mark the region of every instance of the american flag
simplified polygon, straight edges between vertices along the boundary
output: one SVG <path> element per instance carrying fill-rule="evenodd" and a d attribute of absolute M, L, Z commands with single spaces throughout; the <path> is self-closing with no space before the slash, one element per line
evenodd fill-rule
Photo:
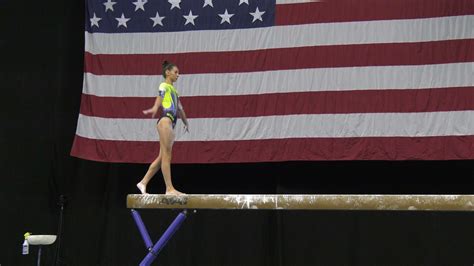
<path fill-rule="evenodd" d="M 176 140 L 173 150 L 173 162 L 184 163 L 247 162 L 307 160 L 431 160 L 474 159 L 474 0 L 330 0 L 324 1 L 280 0 L 87 0 L 86 6 L 84 83 L 78 124 L 71 155 L 85 159 L 112 162 L 149 162 L 157 156 L 159 148 L 156 120 L 142 114 L 142 110 L 152 106 L 161 82 L 161 64 L 165 59 L 179 66 L 181 76 L 176 86 L 189 119 L 191 133 L 185 133 L 179 121 L 176 130 Z"/>

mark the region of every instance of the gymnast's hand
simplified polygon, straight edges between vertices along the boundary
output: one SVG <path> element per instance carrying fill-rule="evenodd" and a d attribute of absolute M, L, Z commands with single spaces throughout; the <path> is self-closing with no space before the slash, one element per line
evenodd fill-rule
<path fill-rule="evenodd" d="M 145 110 L 143 110 L 143 114 L 148 115 L 148 114 L 152 114 L 152 118 L 154 118 L 155 117 L 157 112 L 158 112 L 158 108 L 154 106 L 152 108 Z"/>
<path fill-rule="evenodd" d="M 189 133 L 189 125 L 188 124 L 184 124 L 183 129 L 184 127 L 185 132 Z"/>

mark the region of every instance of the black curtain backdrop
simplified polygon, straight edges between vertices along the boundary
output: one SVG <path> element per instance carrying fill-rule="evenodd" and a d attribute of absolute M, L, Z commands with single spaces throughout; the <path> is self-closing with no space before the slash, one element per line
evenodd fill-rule
<path fill-rule="evenodd" d="M 64 213 L 63 234 L 58 265 L 137 265 L 146 254 L 143 243 L 125 203 L 126 194 L 137 193 L 135 185 L 147 169 L 147 165 L 98 163 L 69 157 L 78 115 L 82 85 L 84 30 L 84 1 L 52 1 L 0 1 L 0 53 L 2 105 L 0 138 L 1 144 L 0 213 L 0 266 L 35 265 L 36 248 L 32 246 L 28 256 L 21 256 L 21 246 L 26 230 L 38 234 L 57 234 L 60 195 L 66 195 L 67 201 Z M 182 227 L 161 253 L 155 265 L 474 265 L 474 213 L 310 211 L 208 211 L 191 214 Z M 172 165 L 176 187 L 188 193 L 234 193 L 249 194 L 282 193 L 296 194 L 311 193 L 369 193 L 474 194 L 474 161 L 352 161 L 348 162 L 296 162 L 245 164 Z M 157 239 L 178 212 L 171 210 L 146 210 L 141 213 L 153 239 Z M 56 244 L 44 249 L 43 265 L 55 265 Z M 162 193 L 165 186 L 159 174 L 152 182 L 149 189 L 153 193 Z"/>

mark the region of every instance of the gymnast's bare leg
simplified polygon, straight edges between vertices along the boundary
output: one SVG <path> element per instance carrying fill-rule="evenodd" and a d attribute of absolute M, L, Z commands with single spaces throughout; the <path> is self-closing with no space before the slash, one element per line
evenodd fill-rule
<path fill-rule="evenodd" d="M 146 173 L 142 180 L 137 184 L 137 188 L 140 190 L 141 194 L 149 194 L 146 192 L 146 188 L 149 182 L 158 171 L 160 170 L 161 166 L 162 155 L 161 150 L 161 148 L 159 154 L 157 157 L 150 165 L 147 172 Z M 157 131 L 158 129 L 158 124 L 157 126 Z"/>
<path fill-rule="evenodd" d="M 146 189 L 147 184 L 160 169 L 161 168 L 163 175 L 164 181 L 166 186 L 165 195 L 183 195 L 185 194 L 175 189 L 172 183 L 171 171 L 172 148 L 174 140 L 174 132 L 172 127 L 172 123 L 170 119 L 164 116 L 159 122 L 157 126 L 160 138 L 160 151 L 158 157 L 153 161 L 143 179 L 137 184 L 137 188 L 139 189 L 142 194 L 147 194 Z"/>
<path fill-rule="evenodd" d="M 171 118 L 165 117 L 159 120 L 158 129 L 160 137 L 160 143 L 161 165 L 161 169 L 166 187 L 166 195 L 183 195 L 185 194 L 175 189 L 172 183 L 171 170 L 172 148 L 174 141 L 175 135 L 174 133 Z"/>

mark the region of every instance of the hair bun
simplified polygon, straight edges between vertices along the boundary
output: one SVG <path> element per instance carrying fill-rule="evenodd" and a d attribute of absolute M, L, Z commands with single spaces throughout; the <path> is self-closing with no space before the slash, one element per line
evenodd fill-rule
<path fill-rule="evenodd" d="M 169 62 L 165 60 L 162 64 L 162 67 L 164 68 L 171 63 L 169 63 Z"/>

